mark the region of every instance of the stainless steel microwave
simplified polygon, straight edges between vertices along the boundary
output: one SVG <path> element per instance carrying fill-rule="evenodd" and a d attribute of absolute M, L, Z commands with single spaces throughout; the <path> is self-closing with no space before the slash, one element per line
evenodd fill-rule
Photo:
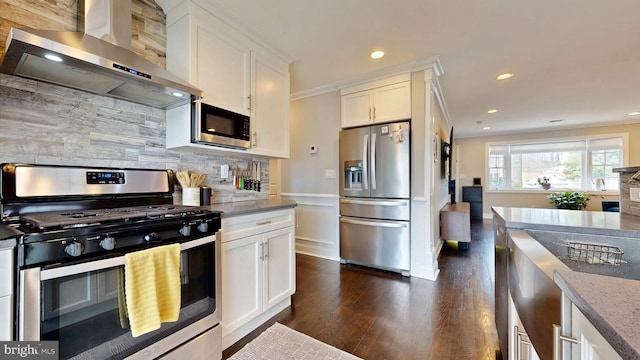
<path fill-rule="evenodd" d="M 194 142 L 202 144 L 247 149 L 251 147 L 250 138 L 250 117 L 210 105 L 198 100 L 192 102 L 192 138 Z"/>

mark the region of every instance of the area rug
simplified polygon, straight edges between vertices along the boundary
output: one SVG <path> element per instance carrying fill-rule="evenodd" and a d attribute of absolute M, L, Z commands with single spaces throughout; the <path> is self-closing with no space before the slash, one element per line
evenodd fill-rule
<path fill-rule="evenodd" d="M 354 360 L 361 359 L 348 353 L 301 333 L 291 329 L 279 323 L 275 323 L 230 358 L 234 360 L 284 360 L 288 359 L 323 360 Z"/>

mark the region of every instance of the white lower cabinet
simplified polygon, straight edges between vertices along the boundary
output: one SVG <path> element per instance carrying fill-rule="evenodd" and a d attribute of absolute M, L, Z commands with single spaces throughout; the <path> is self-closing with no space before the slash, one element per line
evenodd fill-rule
<path fill-rule="evenodd" d="M 580 360 L 622 360 L 622 358 L 578 308 L 569 299 L 566 295 L 563 295 L 562 316 L 562 331 L 559 327 L 555 334 L 557 343 L 561 353 L 556 356 L 557 360 L 563 359 Z M 558 333 L 563 332 L 562 336 Z"/>
<path fill-rule="evenodd" d="M 0 341 L 9 341 L 13 340 L 13 267 L 13 248 L 0 250 L 0 334 Z"/>
<path fill-rule="evenodd" d="M 509 334 L 509 360 L 539 360 L 540 358 L 531 343 L 524 327 L 521 321 L 514 303 L 509 292 L 509 327 L 511 330 Z"/>
<path fill-rule="evenodd" d="M 222 219 L 222 321 L 223 349 L 228 347 L 263 323 L 278 312 L 290 305 L 292 295 L 295 291 L 295 258 L 294 209 L 287 209 Z"/>

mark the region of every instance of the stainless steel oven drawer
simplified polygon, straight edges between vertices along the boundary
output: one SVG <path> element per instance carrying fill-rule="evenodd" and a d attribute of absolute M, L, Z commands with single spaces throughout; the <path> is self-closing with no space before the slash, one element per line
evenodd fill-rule
<path fill-rule="evenodd" d="M 159 359 L 164 360 L 202 359 L 213 360 L 219 360 L 222 356 L 222 337 L 221 326 L 218 325 L 186 343 L 159 358 Z"/>

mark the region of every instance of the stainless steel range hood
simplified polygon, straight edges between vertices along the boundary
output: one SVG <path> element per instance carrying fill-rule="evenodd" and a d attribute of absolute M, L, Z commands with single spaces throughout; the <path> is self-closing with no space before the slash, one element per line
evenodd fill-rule
<path fill-rule="evenodd" d="M 65 32 L 11 28 L 7 41 L 5 57 L 0 69 L 4 73 L 43 81 L 89 92 L 113 97 L 163 109 L 169 109 L 202 97 L 204 93 L 181 79 L 129 50 L 131 42 L 131 0 L 86 0 L 78 2 L 80 18 L 84 17 L 84 22 L 79 20 L 79 28 L 83 32 Z M 48 60 L 53 56 L 56 61 Z"/>

